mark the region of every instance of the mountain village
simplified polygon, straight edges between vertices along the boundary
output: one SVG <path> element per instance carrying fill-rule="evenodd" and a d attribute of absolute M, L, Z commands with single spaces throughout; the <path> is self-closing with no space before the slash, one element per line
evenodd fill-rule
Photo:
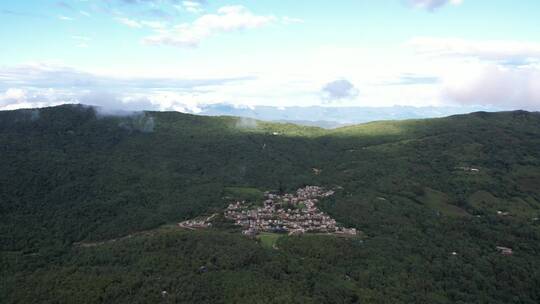
<path fill-rule="evenodd" d="M 262 206 L 255 206 L 251 203 L 243 201 L 237 201 L 229 205 L 224 212 L 224 217 L 233 221 L 238 226 L 242 227 L 242 234 L 249 236 L 255 236 L 261 232 L 287 233 L 291 235 L 310 233 L 329 233 L 337 235 L 352 236 L 357 235 L 357 230 L 354 228 L 346 228 L 339 226 L 333 218 L 318 209 L 317 204 L 321 198 L 332 196 L 335 192 L 331 190 L 326 190 L 317 186 L 308 186 L 298 189 L 294 194 L 287 193 L 282 195 L 270 192 L 264 192 L 265 199 Z M 211 226 L 210 218 L 200 220 L 191 220 L 179 223 L 180 227 L 191 229 L 204 228 Z"/>

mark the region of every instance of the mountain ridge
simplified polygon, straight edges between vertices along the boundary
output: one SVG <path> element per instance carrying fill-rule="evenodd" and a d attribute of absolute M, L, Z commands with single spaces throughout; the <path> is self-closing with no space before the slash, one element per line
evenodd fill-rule
<path fill-rule="evenodd" d="M 200 106 L 197 111 L 190 112 L 201 115 L 213 116 L 226 115 L 247 117 L 270 121 L 285 121 L 296 122 L 299 124 L 321 126 L 327 128 L 334 128 L 339 126 L 363 123 L 371 121 L 386 120 L 395 120 L 442 117 L 458 114 L 464 114 L 481 110 L 497 110 L 484 107 L 477 107 L 473 106 L 467 107 L 421 107 L 403 106 L 381 107 L 350 107 L 325 106 L 285 107 L 263 106 L 242 107 L 229 104 L 213 104 Z"/>

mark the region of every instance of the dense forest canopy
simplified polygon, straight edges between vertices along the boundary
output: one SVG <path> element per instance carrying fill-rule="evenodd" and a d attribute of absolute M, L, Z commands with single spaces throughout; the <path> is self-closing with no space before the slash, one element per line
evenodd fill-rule
<path fill-rule="evenodd" d="M 146 112 L 120 116 L 104 115 L 94 108 L 80 105 L 66 105 L 58 107 L 0 112 L 0 303 L 421 303 L 540 303 L 540 114 L 524 112 L 476 113 L 438 119 L 376 122 L 330 130 L 232 117 L 203 117 L 172 112 Z M 320 207 L 339 222 L 362 231 L 362 237 L 348 239 L 313 235 L 278 237 L 276 250 L 245 237 L 226 223 L 204 231 L 185 231 L 170 224 L 223 209 L 236 192 L 230 189 L 251 189 L 250 194 L 266 191 L 291 191 L 306 185 L 316 185 L 337 190 L 335 195 L 322 201 Z M 513 249 L 512 256 L 500 255 L 497 245 Z M 81 242 L 100 244 L 95 246 L 78 246 Z"/>

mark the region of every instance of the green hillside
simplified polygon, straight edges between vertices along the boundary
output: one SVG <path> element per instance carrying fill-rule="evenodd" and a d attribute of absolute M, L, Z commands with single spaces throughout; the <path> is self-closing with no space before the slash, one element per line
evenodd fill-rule
<path fill-rule="evenodd" d="M 88 106 L 67 105 L 52 108 L 0 112 L 0 303 L 536 303 L 540 302 L 540 145 L 540 114 L 524 112 L 476 113 L 439 119 L 377 122 L 331 130 L 229 117 L 204 117 L 171 112 L 148 112 L 124 117 L 103 116 Z M 315 235 L 287 236 L 262 241 L 249 239 L 225 223 L 204 231 L 184 231 L 170 225 L 187 219 L 224 210 L 231 199 L 260 200 L 264 190 L 291 191 L 306 185 L 316 185 L 337 190 L 335 195 L 321 202 L 321 208 L 343 225 L 361 230 L 362 237 L 349 239 Z M 513 256 L 501 256 L 495 246 L 512 247 Z M 96 246 L 78 246 L 82 242 Z"/>

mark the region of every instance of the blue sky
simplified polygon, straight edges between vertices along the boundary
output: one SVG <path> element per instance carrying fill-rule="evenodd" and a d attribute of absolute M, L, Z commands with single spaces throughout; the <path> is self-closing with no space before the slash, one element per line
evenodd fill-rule
<path fill-rule="evenodd" d="M 241 1 L 217 0 L 50 0 L 0 1 L 0 110 L 78 102 L 95 104 L 113 108 L 194 111 L 204 104 L 229 103 L 240 106 L 271 105 L 280 107 L 317 105 L 332 106 L 478 106 L 499 109 L 540 110 L 540 2 L 535 0 L 344 0 L 336 1 L 314 0 L 278 1 L 262 0 Z"/>

